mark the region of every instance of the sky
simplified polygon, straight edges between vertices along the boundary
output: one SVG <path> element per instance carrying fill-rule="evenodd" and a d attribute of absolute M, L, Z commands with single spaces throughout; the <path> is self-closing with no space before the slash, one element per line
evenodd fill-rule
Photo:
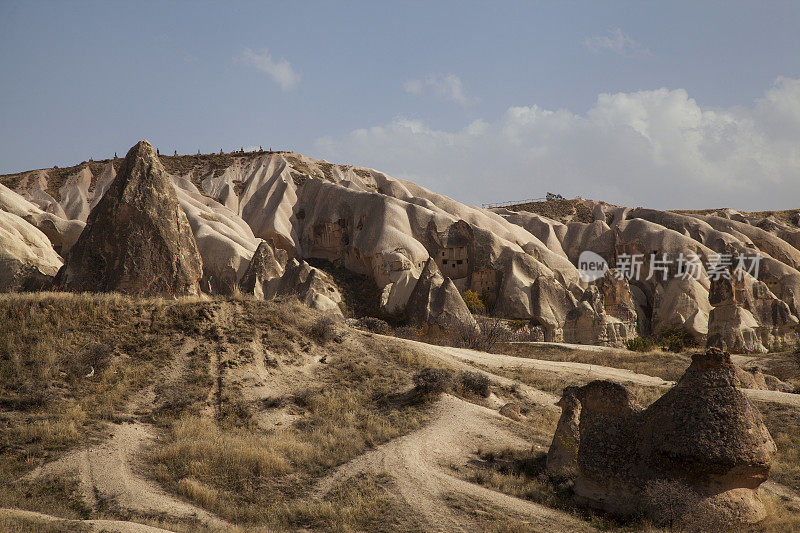
<path fill-rule="evenodd" d="M 741 210 L 800 208 L 800 1 L 475 2 L 146 2 L 0 1 L 0 174 L 121 155 L 141 138 L 148 139 L 164 153 L 193 153 L 256 147 L 290 150 L 335 162 L 369 166 L 470 204 L 542 198 L 546 192 L 663 209 L 732 207 Z"/>

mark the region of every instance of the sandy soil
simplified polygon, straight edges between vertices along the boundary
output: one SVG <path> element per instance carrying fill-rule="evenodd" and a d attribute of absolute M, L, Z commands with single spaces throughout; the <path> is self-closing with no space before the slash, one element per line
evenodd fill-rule
<path fill-rule="evenodd" d="M 446 395 L 436 405 L 432 421 L 422 429 L 383 445 L 342 466 L 318 482 L 314 490 L 315 496 L 322 496 L 339 484 L 364 471 L 389 473 L 400 498 L 418 513 L 425 524 L 425 529 L 432 531 L 474 531 L 478 529 L 474 519 L 462 513 L 457 513 L 446 504 L 446 496 L 453 495 L 468 496 L 502 509 L 526 523 L 535 531 L 585 531 L 588 526 L 570 515 L 540 505 L 503 494 L 460 479 L 446 472 L 450 465 L 464 466 L 468 458 L 475 453 L 478 442 L 482 446 L 510 446 L 528 449 L 530 445 L 501 426 L 507 421 L 495 411 Z"/>

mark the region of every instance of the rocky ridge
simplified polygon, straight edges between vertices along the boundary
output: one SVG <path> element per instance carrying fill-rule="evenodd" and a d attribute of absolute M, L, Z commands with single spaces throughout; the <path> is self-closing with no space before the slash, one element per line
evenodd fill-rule
<path fill-rule="evenodd" d="M 440 272 L 458 291 L 473 290 L 483 297 L 495 315 L 529 321 L 547 340 L 618 345 L 637 335 L 682 331 L 701 342 L 720 338 L 712 328 L 747 330 L 747 342 L 726 343 L 727 349 L 746 351 L 772 350 L 796 342 L 800 291 L 800 229 L 784 216 L 739 213 L 729 210 L 695 214 L 622 207 L 582 199 L 563 201 L 556 220 L 531 211 L 471 207 L 373 169 L 333 164 L 290 152 L 261 152 L 161 158 L 195 239 L 203 264 L 200 286 L 204 292 L 230 294 L 240 283 L 261 240 L 269 240 L 290 258 L 326 260 L 372 279 L 381 291 L 382 310 L 389 315 L 402 315 L 430 259 Z M 1 197 L 14 197 L 0 206 L 5 211 L 24 209 L 29 222 L 48 235 L 55 251 L 67 254 L 76 231 L 123 167 L 121 160 L 88 163 L 72 169 L 45 169 L 0 178 L 15 191 L 3 187 Z M 676 265 L 680 255 L 696 254 L 701 262 L 697 278 L 682 279 L 673 268 L 668 278 L 610 279 L 584 283 L 576 266 L 581 251 L 595 251 L 613 267 L 624 253 L 645 256 L 644 273 L 651 266 L 647 259 L 654 253 Z M 709 299 L 712 279 L 709 273 L 715 255 L 739 254 L 761 255 L 759 279 L 745 282 L 742 304 L 719 312 Z"/>

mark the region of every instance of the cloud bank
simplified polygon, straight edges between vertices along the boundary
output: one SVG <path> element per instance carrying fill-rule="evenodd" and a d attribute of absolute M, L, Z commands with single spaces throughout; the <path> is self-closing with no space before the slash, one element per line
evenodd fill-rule
<path fill-rule="evenodd" d="M 461 79 L 454 74 L 437 75 L 429 75 L 422 79 L 416 79 L 407 81 L 404 85 L 405 92 L 416 95 L 420 95 L 424 93 L 430 93 L 441 99 L 451 101 L 463 106 L 467 106 L 476 103 L 477 99 L 469 97 L 466 94 Z"/>
<path fill-rule="evenodd" d="M 282 59 L 277 62 L 273 60 L 269 51 L 265 50 L 259 53 L 254 51 L 249 48 L 245 48 L 241 54 L 233 60 L 247 66 L 266 73 L 271 77 L 273 81 L 279 85 L 283 91 L 289 91 L 295 88 L 300 80 L 300 76 L 292 67 L 289 61 Z"/>
<path fill-rule="evenodd" d="M 469 203 L 503 201 L 539 197 L 548 191 L 571 197 L 579 196 L 627 205 L 641 205 L 657 208 L 707 208 L 727 206 L 742 210 L 796 208 L 800 193 L 800 79 L 779 78 L 752 106 L 723 109 L 704 109 L 681 88 L 599 95 L 593 107 L 584 115 L 564 110 L 547 110 L 535 105 L 511 107 L 493 121 L 476 120 L 458 131 L 437 130 L 420 121 L 398 118 L 389 124 L 359 129 L 338 137 L 327 137 L 317 140 L 316 147 L 326 159 L 370 166 L 397 177 L 412 179 L 436 191 Z"/>

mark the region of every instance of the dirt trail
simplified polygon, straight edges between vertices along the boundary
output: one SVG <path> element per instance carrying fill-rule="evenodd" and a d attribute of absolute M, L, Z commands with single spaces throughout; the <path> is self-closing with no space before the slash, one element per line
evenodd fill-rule
<path fill-rule="evenodd" d="M 528 501 L 509 496 L 460 479 L 448 473 L 447 468 L 451 465 L 463 466 L 471 455 L 475 453 L 477 445 L 529 448 L 529 444 L 500 425 L 506 420 L 493 410 L 446 395 L 436 405 L 432 421 L 420 430 L 385 444 L 350 461 L 319 481 L 312 494 L 319 498 L 348 479 L 364 471 L 388 473 L 392 478 L 399 496 L 424 519 L 426 531 L 474 531 L 478 529 L 475 521 L 468 515 L 455 511 L 446 504 L 446 497 L 454 494 L 471 497 L 516 515 L 534 530 L 545 531 L 580 531 L 590 529 L 586 524 L 568 514 Z"/>
<path fill-rule="evenodd" d="M 504 369 L 523 368 L 550 372 L 565 377 L 573 376 L 594 379 L 608 379 L 624 383 L 667 388 L 673 386 L 674 382 L 624 369 L 574 362 L 564 362 L 544 360 L 482 352 L 466 349 L 441 346 L 405 339 L 398 340 L 441 360 L 482 365 L 494 369 Z M 800 408 L 800 394 L 796 394 L 765 390 L 745 389 L 744 391 L 750 399 L 796 407 Z"/>
<path fill-rule="evenodd" d="M 155 386 L 151 385 L 134 396 L 118 416 L 122 422 L 111 425 L 111 436 L 102 443 L 74 451 L 55 461 L 36 468 L 23 479 L 30 481 L 49 475 L 59 475 L 71 472 L 77 474 L 81 494 L 86 505 L 95 510 L 118 508 L 145 514 L 160 514 L 180 519 L 194 519 L 208 526 L 216 528 L 229 527 L 228 523 L 200 508 L 169 495 L 158 484 L 140 474 L 147 468 L 141 457 L 155 441 L 156 432 L 154 426 L 141 420 L 150 413 L 155 399 Z M 178 381 L 186 370 L 189 354 L 196 346 L 196 342 L 187 339 L 172 361 L 161 373 L 159 381 L 167 386 Z"/>
<path fill-rule="evenodd" d="M 588 352 L 612 352 L 619 351 L 622 349 L 609 346 L 593 345 L 589 345 L 559 342 L 539 341 L 513 341 L 508 344 L 527 345 L 545 347 L 558 347 L 573 350 L 578 350 Z"/>
<path fill-rule="evenodd" d="M 76 520 L 66 519 L 42 513 L 18 509 L 0 509 L 0 518 L 15 519 L 37 522 L 41 522 L 61 526 L 70 531 L 81 526 L 88 526 L 90 531 L 95 532 L 126 533 L 170 533 L 169 530 L 159 528 L 139 523 L 119 520 L 105 520 L 101 519 L 93 520 Z"/>
<path fill-rule="evenodd" d="M 770 480 L 768 480 L 761 485 L 761 488 L 777 496 L 789 506 L 796 511 L 800 511 L 800 496 L 794 489 Z"/>

